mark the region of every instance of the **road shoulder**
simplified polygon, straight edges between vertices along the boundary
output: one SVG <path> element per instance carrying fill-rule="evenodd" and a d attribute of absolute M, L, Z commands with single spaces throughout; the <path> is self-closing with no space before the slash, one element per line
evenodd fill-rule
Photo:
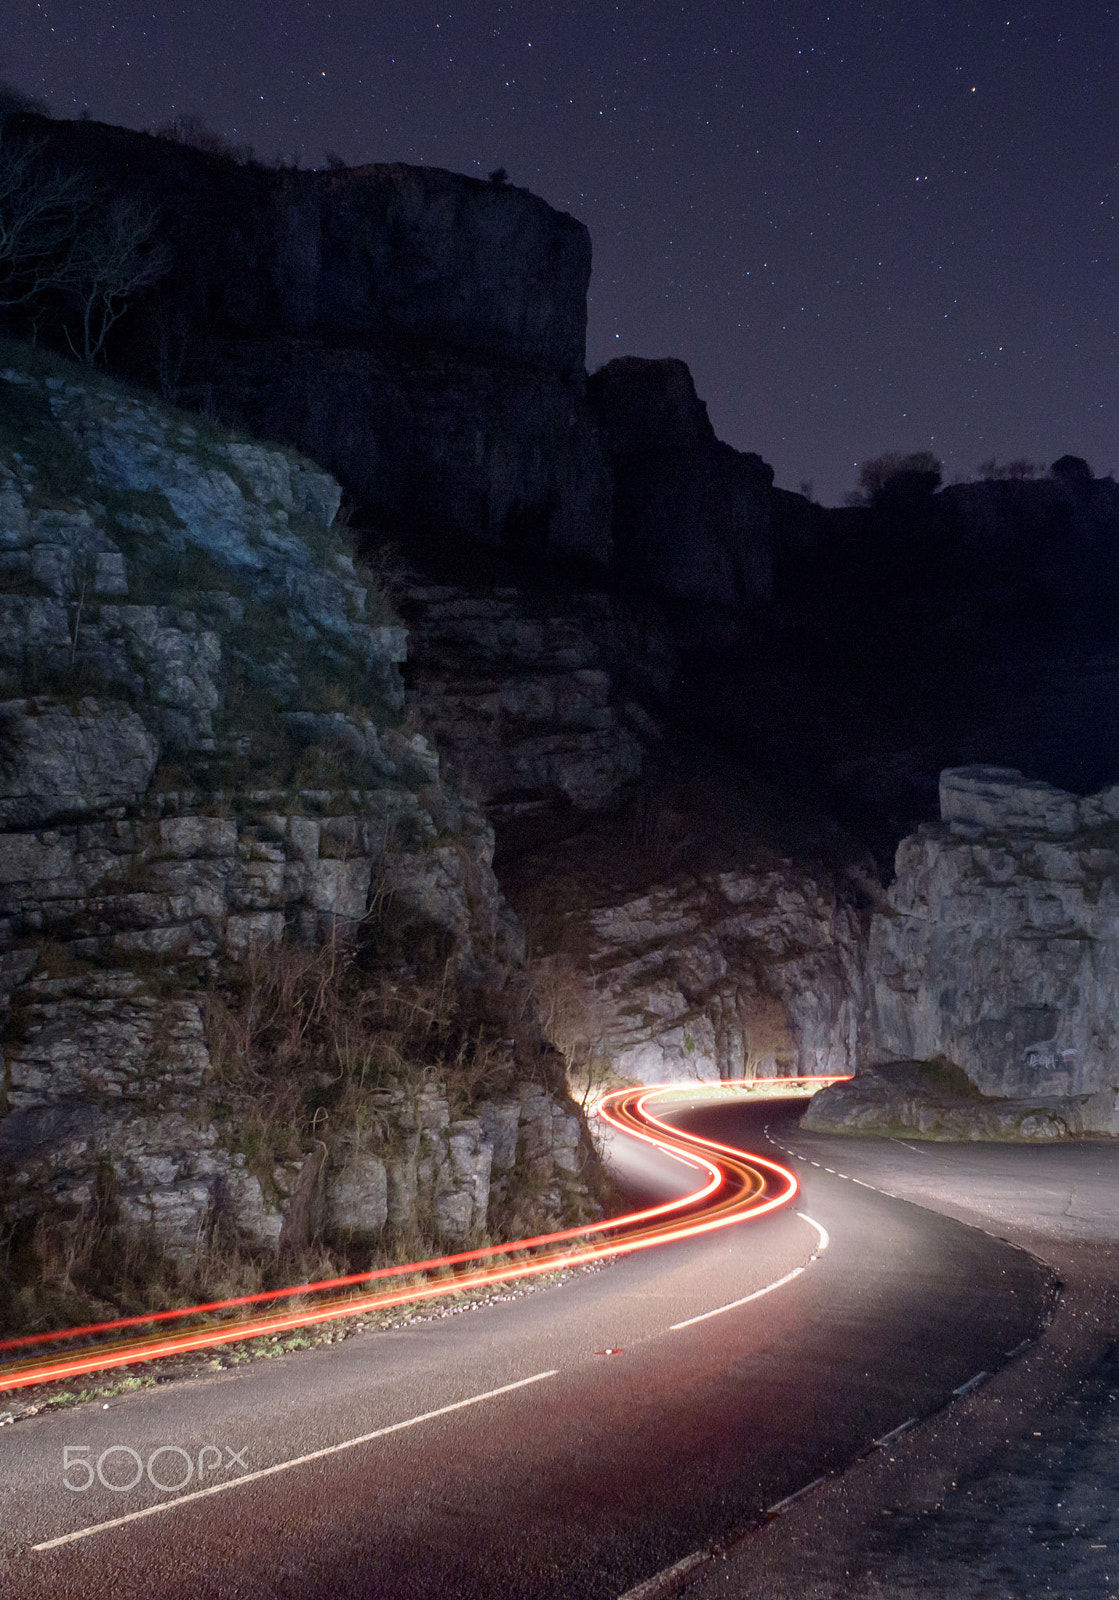
<path fill-rule="evenodd" d="M 1004 1154 L 981 1182 L 987 1151 L 964 1147 L 891 1148 L 882 1141 L 813 1138 L 798 1131 L 787 1136 L 789 1146 L 896 1195 L 970 1222 L 1032 1251 L 1057 1273 L 1064 1287 L 1054 1317 L 1039 1339 L 990 1379 L 933 1417 L 824 1482 L 698 1571 L 687 1589 L 689 1600 L 890 1600 L 1059 1594 L 1069 1600 L 1100 1600 L 1119 1595 L 1119 1243 L 1114 1241 L 1119 1151 L 1105 1147 L 1027 1152 L 1043 1158 L 1027 1170 L 1018 1154 Z M 948 1181 L 964 1179 L 974 1166 L 977 1180 L 966 1187 Z"/>

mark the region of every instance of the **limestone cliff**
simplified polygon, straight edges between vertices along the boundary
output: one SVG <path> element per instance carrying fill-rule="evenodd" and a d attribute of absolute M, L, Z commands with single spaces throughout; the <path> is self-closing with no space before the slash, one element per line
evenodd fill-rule
<path fill-rule="evenodd" d="M 622 1076 L 646 1082 L 850 1073 L 860 1064 L 867 1042 L 858 917 L 837 902 L 827 883 L 785 862 L 767 870 L 742 869 L 694 877 L 682 874 L 641 894 L 589 909 L 585 922 L 584 1004 L 597 1023 L 597 1046 Z M 547 962 L 534 967 L 534 978 L 544 996 L 555 983 Z"/>
<path fill-rule="evenodd" d="M 529 970 L 545 1030 L 580 1073 L 650 1082 L 851 1073 L 872 1058 L 864 964 L 869 895 L 857 868 L 783 858 L 764 803 L 740 791 L 714 761 L 691 750 L 691 771 L 644 780 L 627 815 L 596 818 L 582 829 L 499 861 L 500 878 L 526 929 Z"/>
<path fill-rule="evenodd" d="M 888 896 L 888 908 L 872 925 L 870 947 L 878 1037 L 883 1049 L 902 1057 L 949 1057 L 987 1094 L 1010 1095 L 1042 1091 L 1070 1095 L 1110 1095 L 1113 1110 L 1119 1082 L 1119 983 L 1119 857 L 1115 838 L 1119 796 L 1112 790 L 1088 801 L 1024 778 L 1010 769 L 971 768 L 942 774 L 942 824 L 926 826 L 899 846 L 896 881 Z"/>
<path fill-rule="evenodd" d="M 411 632 L 408 687 L 458 786 L 474 798 L 498 826 L 514 817 L 559 818 L 567 811 L 594 813 L 615 808 L 643 770 L 646 745 L 655 744 L 659 731 L 609 666 L 605 642 L 616 629 L 616 614 L 603 594 L 534 594 L 519 588 L 435 584 L 412 573 L 400 581 L 398 600 Z"/>
<path fill-rule="evenodd" d="M 265 437 L 286 441 L 324 464 L 380 523 L 453 549 L 465 541 L 602 564 L 609 556 L 610 480 L 585 395 L 584 344 L 591 249 L 586 227 L 524 190 L 425 167 L 389 164 L 314 173 L 246 165 L 119 127 L 10 117 L 5 137 L 42 141 L 45 158 L 145 207 L 158 206 L 161 235 L 174 265 L 113 342 L 113 367 Z"/>
<path fill-rule="evenodd" d="M 1119 1132 L 1119 788 L 1085 798 L 1024 777 L 1014 769 L 979 766 L 946 770 L 940 779 L 942 822 L 923 826 L 898 846 L 895 881 L 871 927 L 867 960 L 879 1060 L 945 1061 L 989 1103 L 948 1107 L 942 1092 L 931 1099 L 911 1072 L 885 1070 L 874 1079 L 827 1091 L 809 1113 L 809 1126 L 902 1124 L 945 1135 L 1048 1137 L 1060 1132 Z"/>
<path fill-rule="evenodd" d="M 438 754 L 403 714 L 406 632 L 359 569 L 336 516 L 339 484 L 302 457 L 245 439 L 8 344 L 0 377 L 0 988 L 5 1023 L 0 1121 L 0 1202 L 14 1227 L 94 1208 L 186 1259 L 219 1233 L 248 1247 L 300 1249 L 316 1235 L 376 1241 L 385 1226 L 456 1243 L 512 1223 L 516 1204 L 553 1218 L 585 1208 L 586 1134 L 546 1060 L 517 971 L 523 936 L 492 875 L 493 831 L 477 809 L 442 779 Z M 426 962 L 451 1022 L 430 1014 L 420 980 Z M 282 1086 L 273 1072 L 286 1051 L 293 1064 Z"/>
<path fill-rule="evenodd" d="M 771 510 L 773 470 L 755 454 L 743 453 L 718 440 L 684 362 L 623 357 L 606 364 L 589 380 L 589 395 L 601 427 L 614 478 L 613 523 L 616 568 L 627 588 L 685 602 L 702 635 L 715 638 L 718 623 L 733 637 L 744 609 L 773 597 Z"/>

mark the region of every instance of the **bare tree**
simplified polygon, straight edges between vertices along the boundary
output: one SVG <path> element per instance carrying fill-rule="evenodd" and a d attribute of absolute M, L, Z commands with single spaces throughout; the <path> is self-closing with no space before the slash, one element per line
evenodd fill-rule
<path fill-rule="evenodd" d="M 0 309 L 26 305 L 63 281 L 75 242 L 90 209 L 86 181 L 82 172 L 55 173 L 44 166 L 42 144 L 21 144 L 8 138 L 0 121 Z"/>
<path fill-rule="evenodd" d="M 907 454 L 891 451 L 877 457 L 862 461 L 859 473 L 860 494 L 848 497 L 848 504 L 883 505 L 891 502 L 916 501 L 932 496 L 942 481 L 942 464 L 931 452 L 923 451 Z"/>
<path fill-rule="evenodd" d="M 80 337 L 77 342 L 65 331 L 72 350 L 86 363 L 93 364 L 103 349 L 110 330 L 126 312 L 136 293 L 160 280 L 170 268 L 167 252 L 156 240 L 160 220 L 158 208 L 146 208 L 129 198 L 114 199 L 100 216 L 79 232 L 71 250 L 62 283 L 65 294 L 76 305 L 81 317 Z"/>
<path fill-rule="evenodd" d="M 228 136 L 211 127 L 197 114 L 183 114 L 153 129 L 154 136 L 198 151 L 222 157 L 241 165 L 249 165 L 255 163 L 255 153 L 252 144 L 234 144 Z"/>
<path fill-rule="evenodd" d="M 533 964 L 531 980 L 545 1036 L 563 1057 L 569 1091 L 579 1098 L 584 1110 L 601 1090 L 614 1081 L 608 1043 L 610 1020 L 608 1008 L 596 990 L 594 977 L 578 969 L 569 957 L 561 955 L 542 958 Z"/>

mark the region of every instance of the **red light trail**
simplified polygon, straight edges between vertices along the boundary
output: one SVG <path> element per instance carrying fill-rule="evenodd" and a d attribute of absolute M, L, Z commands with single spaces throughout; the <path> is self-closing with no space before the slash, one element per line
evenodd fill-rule
<path fill-rule="evenodd" d="M 644 1086 L 613 1091 L 598 1104 L 597 1115 L 611 1127 L 695 1168 L 700 1180 L 686 1195 L 633 1213 L 530 1238 L 391 1267 L 202 1304 L 0 1341 L 0 1353 L 26 1352 L 0 1367 L 0 1392 L 200 1350 L 578 1266 L 702 1234 L 765 1215 L 792 1200 L 799 1186 L 794 1174 L 776 1162 L 675 1128 L 649 1110 L 649 1103 L 672 1092 L 752 1086 L 754 1079 L 733 1084 Z M 306 1296 L 320 1296 L 317 1305 L 255 1311 L 232 1322 L 197 1324 L 198 1319 Z M 47 1354 L 43 1347 L 175 1323 L 190 1324 L 194 1324 Z M 835 1082 L 831 1078 L 768 1080 L 764 1083 Z"/>

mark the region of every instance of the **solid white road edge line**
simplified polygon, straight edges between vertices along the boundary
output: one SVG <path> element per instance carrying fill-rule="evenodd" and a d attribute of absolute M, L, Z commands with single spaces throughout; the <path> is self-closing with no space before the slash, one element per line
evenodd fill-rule
<path fill-rule="evenodd" d="M 927 1157 L 931 1155 L 929 1151 L 920 1149 L 904 1140 L 897 1138 L 891 1137 L 891 1142 L 894 1142 L 915 1153 Z"/>
<path fill-rule="evenodd" d="M 87 1537 L 98 1532 L 117 1527 L 202 1499 L 359 1446 L 402 1430 L 526 1387 L 557 1375 L 559 1369 L 551 1369 L 384 1427 L 346 1441 L 305 1454 L 209 1487 L 48 1540 L 32 1546 L 35 1551 L 46 1551 Z"/>
<path fill-rule="evenodd" d="M 821 1252 L 827 1249 L 830 1243 L 830 1237 L 826 1229 L 814 1219 L 804 1213 L 797 1211 L 796 1215 L 815 1229 L 819 1237 L 819 1243 L 818 1248 Z"/>
<path fill-rule="evenodd" d="M 783 1277 L 752 1293 L 735 1301 L 669 1326 L 669 1331 L 675 1331 L 685 1328 L 744 1305 L 768 1294 L 790 1282 L 806 1270 L 804 1266 L 800 1266 L 790 1272 Z"/>
<path fill-rule="evenodd" d="M 669 1331 L 677 1331 L 747 1304 L 789 1283 L 804 1271 L 806 1267 L 798 1267 L 783 1277 L 746 1296 L 670 1326 Z M 816 1230 L 819 1239 L 818 1252 L 826 1250 L 830 1243 L 830 1237 L 826 1229 L 814 1219 L 803 1212 L 794 1213 Z"/>

